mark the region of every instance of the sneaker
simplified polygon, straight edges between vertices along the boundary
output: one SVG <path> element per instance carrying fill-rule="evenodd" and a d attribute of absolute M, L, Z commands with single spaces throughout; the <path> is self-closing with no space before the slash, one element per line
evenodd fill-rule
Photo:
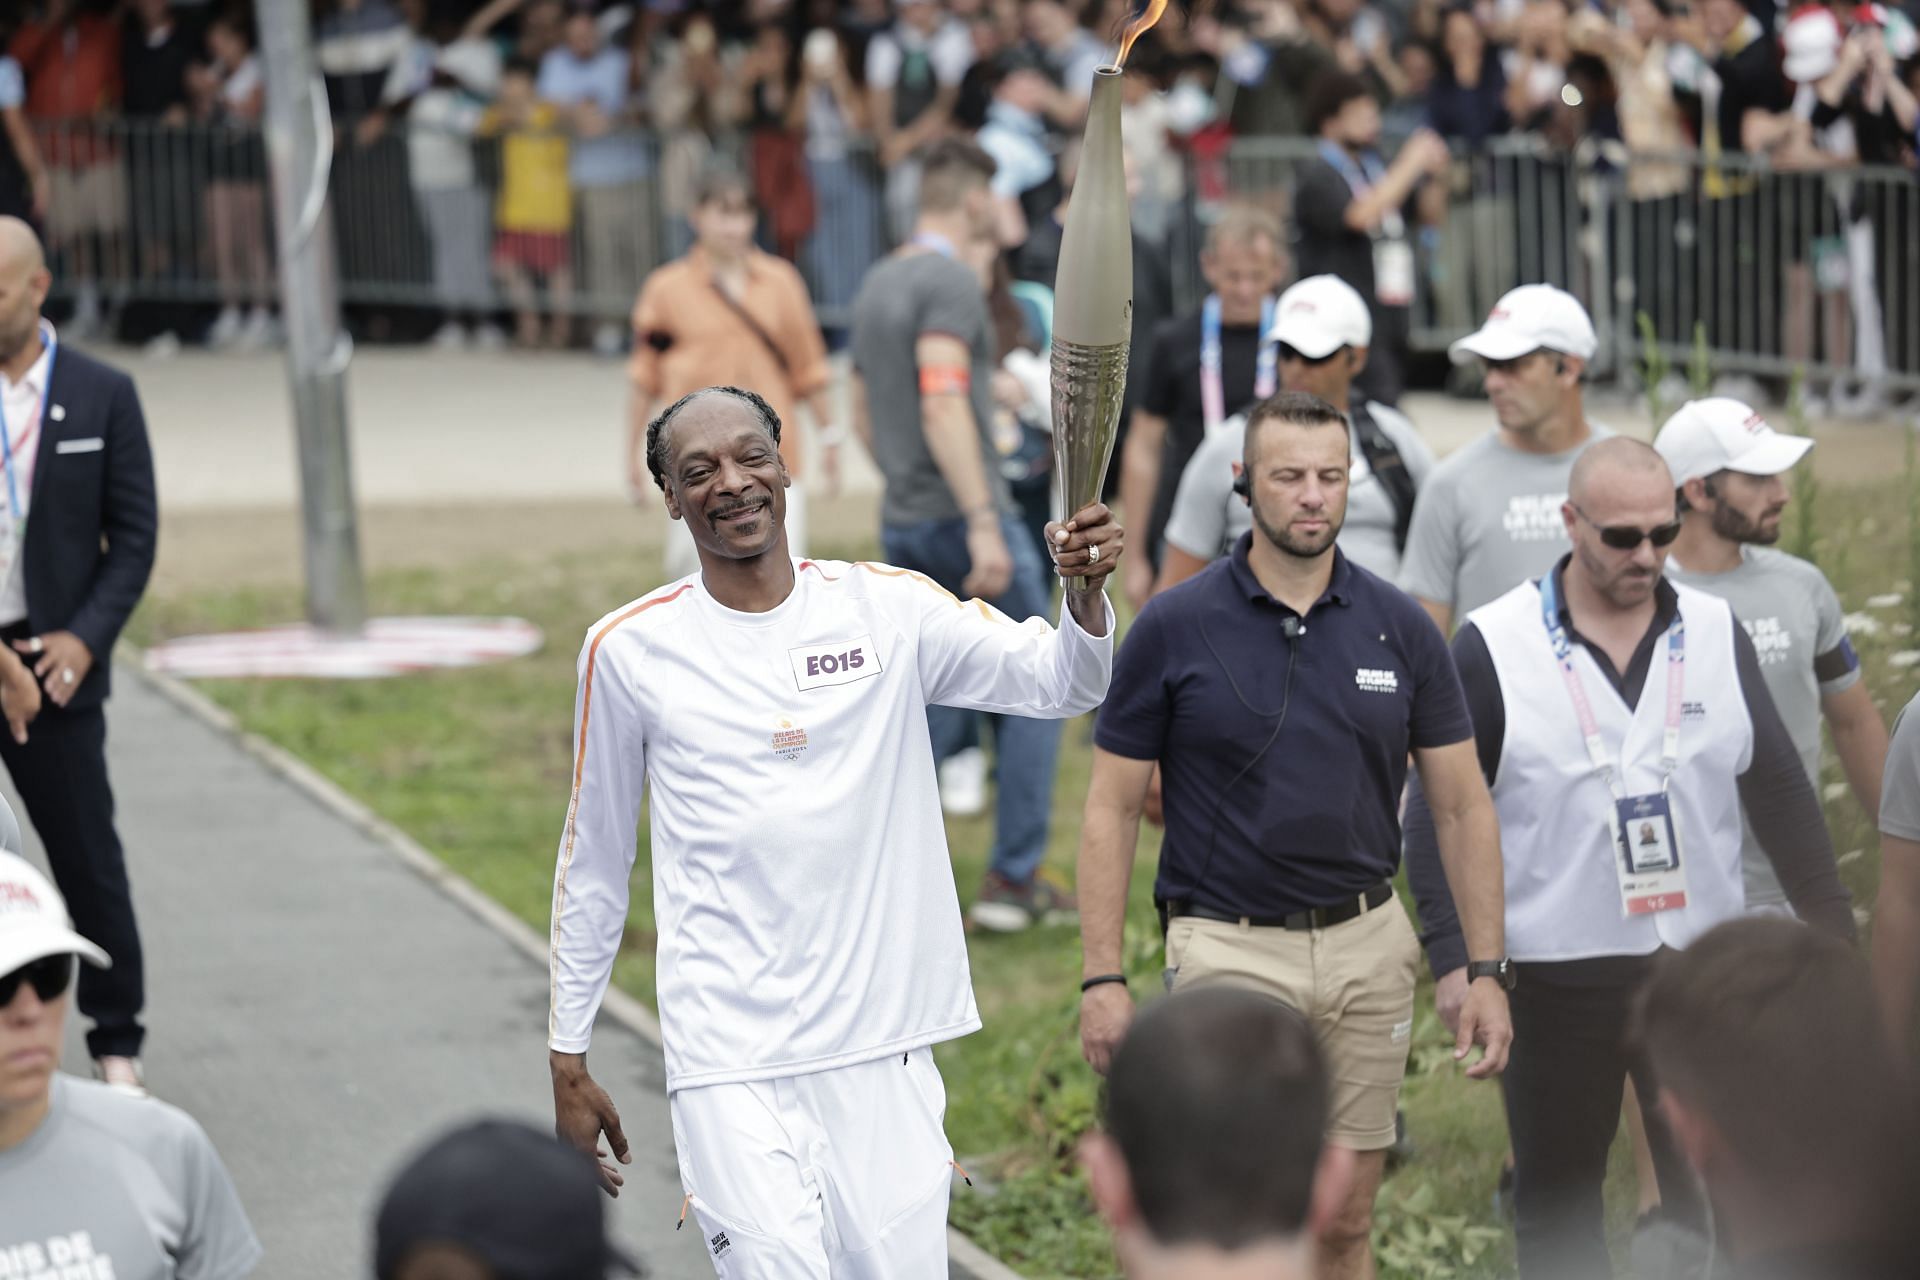
<path fill-rule="evenodd" d="M 73 336 L 76 341 L 84 341 L 96 335 L 102 329 L 103 317 L 99 293 L 95 285 L 81 285 L 74 312 L 62 326 L 65 333 Z"/>
<path fill-rule="evenodd" d="M 430 346 L 441 351 L 460 351 L 465 349 L 468 343 L 468 337 L 465 328 L 457 322 L 449 321 L 441 326 L 430 340 Z"/>
<path fill-rule="evenodd" d="M 604 357 L 616 357 L 623 353 L 625 338 L 620 326 L 612 324 L 602 324 L 595 329 L 592 345 L 595 354 Z"/>
<path fill-rule="evenodd" d="M 235 344 L 237 349 L 247 351 L 262 350 L 276 345 L 278 337 L 277 323 L 271 313 L 265 307 L 257 307 L 250 312 Z"/>
<path fill-rule="evenodd" d="M 983 748 L 973 747 L 957 752 L 938 766 L 938 784 L 943 812 L 952 817 L 972 817 L 983 813 L 986 807 L 987 766 Z"/>
<path fill-rule="evenodd" d="M 144 1097 L 150 1096 L 145 1084 L 142 1064 L 138 1058 L 123 1056 L 109 1055 L 96 1058 L 94 1062 L 94 1077 L 111 1087 L 134 1096 Z"/>
<path fill-rule="evenodd" d="M 175 331 L 167 330 L 153 337 L 144 344 L 143 353 L 148 359 L 165 360 L 177 356 L 181 348 L 181 342 Z"/>
<path fill-rule="evenodd" d="M 1699 1280 L 1712 1274 L 1714 1256 L 1714 1242 L 1702 1233 L 1669 1217 L 1662 1208 L 1658 1207 L 1638 1216 L 1630 1246 L 1633 1275 L 1666 1277 L 1676 1280 Z"/>
<path fill-rule="evenodd" d="M 472 334 L 472 346 L 476 351 L 488 353 L 503 351 L 508 345 L 507 335 L 499 326 L 491 324 L 483 324 L 475 327 Z"/>
<path fill-rule="evenodd" d="M 209 329 L 205 340 L 208 347 L 215 349 L 222 349 L 232 346 L 240 336 L 244 322 L 240 310 L 232 305 L 222 309 L 214 323 Z"/>
<path fill-rule="evenodd" d="M 1027 885 L 1019 885 L 990 870 L 969 913 L 969 923 L 992 932 L 1005 933 L 1019 932 L 1035 925 L 1066 925 L 1078 922 L 1077 901 L 1073 895 L 1040 873 Z"/>

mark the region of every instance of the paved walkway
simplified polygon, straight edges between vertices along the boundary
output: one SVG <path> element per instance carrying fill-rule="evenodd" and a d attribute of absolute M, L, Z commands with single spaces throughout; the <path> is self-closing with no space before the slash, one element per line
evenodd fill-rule
<path fill-rule="evenodd" d="M 393 852 L 166 698 L 132 670 L 122 669 L 109 710 L 111 763 L 147 953 L 151 1030 L 146 1060 L 152 1088 L 199 1118 L 224 1156 L 268 1253 L 258 1274 L 278 1280 L 330 1280 L 368 1272 L 371 1216 L 386 1182 L 407 1154 L 457 1120 L 492 1112 L 552 1123 L 544 1046 L 547 978 L 535 960 L 411 870 Z M 673 1231 L 680 1201 L 656 1046 L 603 1017 L 590 1060 L 620 1106 L 635 1157 L 613 1215 L 619 1234 L 661 1280 L 710 1277 L 697 1230 Z M 68 1069 L 88 1070 L 77 1024 L 70 1041 Z"/>

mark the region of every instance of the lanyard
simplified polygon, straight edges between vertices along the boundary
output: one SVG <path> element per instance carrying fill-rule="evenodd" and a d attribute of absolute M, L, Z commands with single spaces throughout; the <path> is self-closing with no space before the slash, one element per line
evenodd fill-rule
<path fill-rule="evenodd" d="M 10 514 L 14 521 L 16 534 L 25 527 L 26 515 L 20 500 L 20 485 L 16 475 L 15 448 L 10 429 L 5 422 L 4 403 L 0 400 L 0 456 L 3 460 Z M 41 335 L 47 351 L 47 371 L 37 408 L 31 421 L 22 432 L 18 446 L 23 450 L 43 423 L 57 355 L 57 341 L 51 329 L 42 322 Z M 31 473 L 26 482 L 30 492 Z"/>
<path fill-rule="evenodd" d="M 1377 153 L 1372 151 L 1363 152 L 1358 158 L 1330 140 L 1322 139 L 1318 144 L 1319 155 L 1345 180 L 1356 197 L 1363 196 L 1386 177 L 1386 166 Z M 1396 240 L 1405 236 L 1404 218 L 1398 209 L 1392 209 L 1383 217 L 1377 238 Z"/>
<path fill-rule="evenodd" d="M 1221 423 L 1226 417 L 1222 371 L 1221 323 L 1221 304 L 1217 294 L 1209 294 L 1204 301 L 1202 311 L 1201 376 L 1204 426 L 1209 430 Z M 1262 299 L 1254 401 L 1265 401 L 1277 391 L 1278 341 L 1271 337 L 1276 300 L 1270 296 Z"/>
<path fill-rule="evenodd" d="M 1553 571 L 1541 579 L 1540 587 L 1543 619 L 1575 711 L 1581 733 L 1595 771 L 1600 774 L 1617 801 L 1627 798 L 1601 739 L 1597 721 L 1573 659 L 1573 646 L 1560 620 L 1558 594 Z M 1677 765 L 1684 690 L 1684 623 L 1677 611 L 1668 631 L 1668 667 L 1666 716 L 1662 742 L 1661 787 L 1663 794 Z"/>

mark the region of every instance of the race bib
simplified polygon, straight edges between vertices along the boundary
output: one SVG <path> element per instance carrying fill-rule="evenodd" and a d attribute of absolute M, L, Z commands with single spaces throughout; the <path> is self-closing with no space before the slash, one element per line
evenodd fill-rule
<path fill-rule="evenodd" d="M 870 634 L 843 641 L 791 649 L 789 655 L 798 691 L 802 691 L 825 686 L 852 683 L 881 673 L 882 667 Z"/>

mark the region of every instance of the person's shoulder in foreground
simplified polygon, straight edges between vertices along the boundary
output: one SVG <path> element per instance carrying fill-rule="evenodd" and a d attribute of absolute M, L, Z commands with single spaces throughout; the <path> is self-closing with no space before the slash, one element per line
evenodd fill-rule
<path fill-rule="evenodd" d="M 209 1136 L 190 1115 L 167 1102 L 62 1073 L 53 1078 L 51 1107 L 39 1130 L 20 1147 L 0 1154 L 0 1263 L 7 1262 L 9 1246 L 42 1249 L 50 1265 L 83 1238 L 112 1269 L 86 1271 L 89 1277 L 108 1274 L 119 1280 L 236 1280 L 251 1273 L 264 1253 Z M 164 1270 L 141 1269 L 147 1259 L 126 1252 L 150 1244 Z M 69 1273 L 56 1267 L 45 1274 L 63 1276 Z M 40 1275 L 30 1266 L 22 1275 Z"/>

